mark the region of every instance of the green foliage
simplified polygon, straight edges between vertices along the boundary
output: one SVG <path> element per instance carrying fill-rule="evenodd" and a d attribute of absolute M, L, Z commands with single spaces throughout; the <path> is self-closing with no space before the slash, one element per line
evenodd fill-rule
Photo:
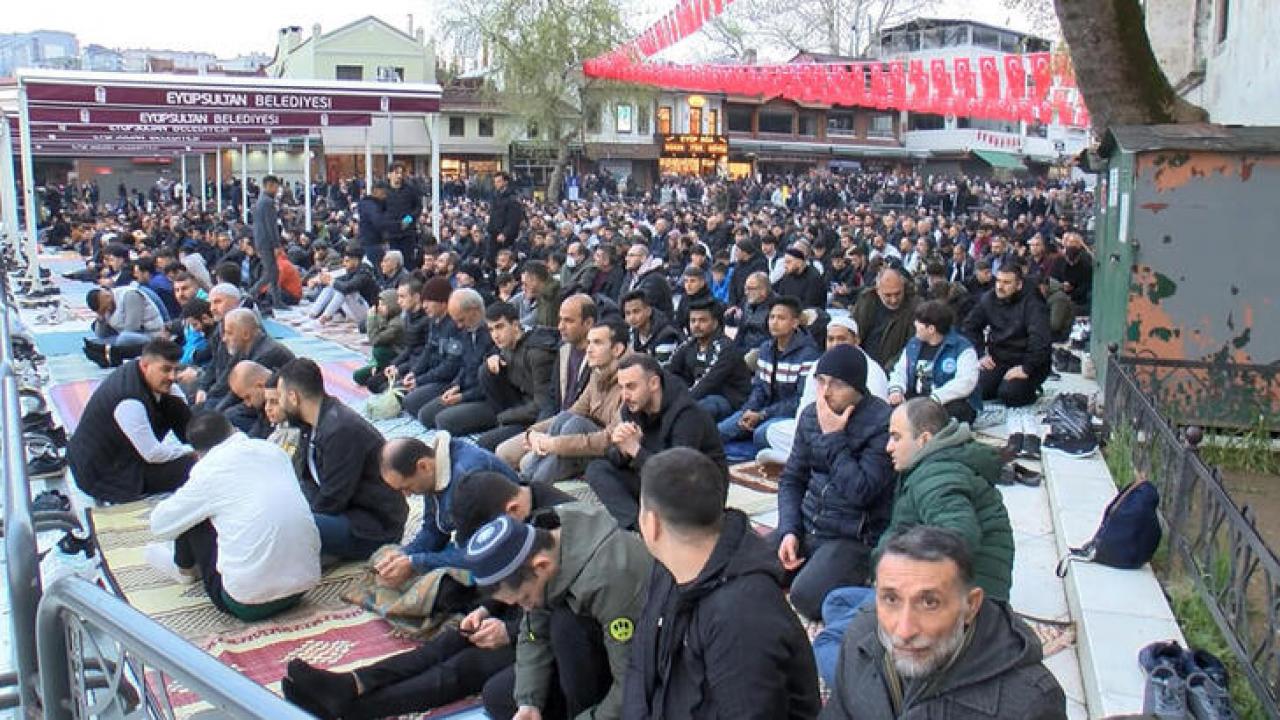
<path fill-rule="evenodd" d="M 1133 454 L 1134 432 L 1131 426 L 1123 425 L 1112 429 L 1110 436 L 1104 450 L 1104 458 L 1114 481 L 1118 489 L 1123 489 L 1133 482 L 1135 475 L 1133 464 Z"/>
<path fill-rule="evenodd" d="M 1184 563 L 1175 561 L 1176 553 L 1170 547 L 1170 538 L 1166 535 L 1151 563 L 1170 602 L 1170 607 L 1190 647 L 1209 650 L 1227 665 L 1232 680 L 1230 690 L 1233 705 L 1239 717 L 1245 720 L 1260 720 L 1266 717 L 1262 704 L 1255 695 L 1238 659 L 1227 644 L 1215 620 L 1199 594 L 1192 579 L 1186 576 Z M 1136 477 L 1133 461 L 1135 434 L 1131 426 L 1121 425 L 1113 429 L 1104 451 L 1104 458 L 1118 488 L 1127 487 Z M 1210 588 L 1223 588 L 1230 578 L 1229 558 L 1226 552 L 1220 551 L 1212 555 L 1212 565 L 1203 581 Z M 1202 453 L 1207 457 L 1210 446 L 1202 444 Z M 1266 452 L 1271 455 L 1269 434 L 1267 434 Z M 1224 454 L 1239 456 L 1238 451 Z M 1252 431 L 1243 437 L 1257 435 Z M 1260 443 L 1256 436 L 1252 443 Z"/>
<path fill-rule="evenodd" d="M 1225 641 L 1214 619 L 1190 580 L 1183 578 L 1164 583 L 1171 607 L 1188 644 L 1192 647 L 1208 650 L 1223 661 L 1229 671 L 1231 679 L 1230 693 L 1234 709 L 1242 720 L 1261 720 L 1266 717 L 1263 706 L 1254 693 L 1238 660 Z"/>
<path fill-rule="evenodd" d="M 1234 433 L 1221 433 L 1208 436 L 1200 446 L 1200 454 L 1206 464 L 1219 466 L 1224 469 L 1259 474 L 1280 475 L 1280 456 L 1273 447 L 1270 427 L 1275 425 L 1274 419 L 1259 413 L 1256 421 L 1245 430 Z"/>

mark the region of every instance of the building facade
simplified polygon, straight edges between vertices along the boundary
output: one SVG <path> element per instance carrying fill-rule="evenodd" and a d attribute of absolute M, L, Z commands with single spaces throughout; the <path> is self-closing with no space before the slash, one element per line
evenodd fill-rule
<path fill-rule="evenodd" d="M 1272 0 L 1163 0 L 1158 3 L 1145 3 L 1146 28 L 1156 57 L 1173 87 L 1189 101 L 1205 109 L 1213 122 L 1228 125 L 1280 125 L 1280 85 L 1275 79 L 1277 69 L 1275 43 L 1280 34 L 1280 5 Z"/>
<path fill-rule="evenodd" d="M 1041 174 L 1062 169 L 1068 161 L 1087 146 L 1089 139 L 1087 128 L 1068 126 L 1057 119 L 1048 125 L 911 112 L 898 112 L 903 146 L 921 160 L 921 170 L 926 173 L 1006 174 L 1030 171 Z M 968 59 L 977 67 L 978 57 L 1052 51 L 1051 42 L 1034 36 L 977 22 L 920 18 L 882 31 L 878 38 L 876 55 L 883 60 L 922 61 Z M 1074 99 L 1075 89 L 1063 89 Z"/>
<path fill-rule="evenodd" d="M 367 16 L 325 34 L 316 23 L 306 35 L 298 25 L 279 30 L 276 52 L 264 68 L 269 77 L 303 79 L 435 83 L 435 53 L 422 28 L 403 30 L 373 16 Z M 421 174 L 429 167 L 430 135 L 425 121 L 415 118 L 375 118 L 370 128 L 323 128 L 313 165 L 314 177 L 332 179 L 364 176 L 366 171 L 366 147 L 371 151 L 372 170 L 375 175 L 383 175 L 392 162 L 404 162 Z M 302 152 L 297 143 L 291 143 L 289 153 Z"/>
<path fill-rule="evenodd" d="M 67 32 L 43 30 L 24 33 L 0 34 L 0 77 L 11 77 L 18 68 L 75 69 L 79 67 L 79 44 L 75 35 Z"/>

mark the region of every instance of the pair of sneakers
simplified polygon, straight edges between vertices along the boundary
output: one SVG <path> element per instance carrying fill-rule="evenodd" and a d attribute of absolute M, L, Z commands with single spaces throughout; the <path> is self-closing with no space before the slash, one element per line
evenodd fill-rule
<path fill-rule="evenodd" d="M 1139 663 L 1147 677 L 1144 692 L 1144 713 L 1157 718 L 1193 718 L 1197 720 L 1235 720 L 1236 716 L 1228 692 L 1229 676 L 1225 666 L 1216 656 L 1203 649 L 1185 649 L 1176 641 L 1160 641 L 1146 646 L 1139 652 Z"/>

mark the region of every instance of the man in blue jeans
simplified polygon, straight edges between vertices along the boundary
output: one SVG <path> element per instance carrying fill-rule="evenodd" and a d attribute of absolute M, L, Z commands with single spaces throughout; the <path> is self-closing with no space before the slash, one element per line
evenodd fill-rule
<path fill-rule="evenodd" d="M 801 329 L 801 306 L 797 299 L 787 296 L 774 298 L 768 317 L 768 323 L 771 339 L 759 346 L 758 367 L 751 391 L 742 408 L 719 422 L 718 427 L 723 443 L 751 437 L 757 450 L 768 447 L 766 432 L 768 425 L 795 416 L 801 393 L 801 380 L 811 371 L 821 352 L 810 335 Z"/>
<path fill-rule="evenodd" d="M 366 560 L 382 545 L 400 542 L 408 514 L 408 507 L 403 496 L 382 481 L 380 456 L 384 441 L 380 433 L 354 410 L 326 393 L 321 368 L 310 358 L 297 358 L 278 370 L 278 386 L 281 408 L 291 423 L 302 429 L 307 472 L 301 479 L 320 535 L 322 556 L 350 561 Z"/>

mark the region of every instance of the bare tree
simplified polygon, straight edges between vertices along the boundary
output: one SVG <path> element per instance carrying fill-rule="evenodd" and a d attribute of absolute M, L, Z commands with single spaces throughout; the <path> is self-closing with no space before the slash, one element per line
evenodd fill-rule
<path fill-rule="evenodd" d="M 714 44 L 732 53 L 739 47 L 773 48 L 789 52 L 815 52 L 854 56 L 865 53 L 882 29 L 912 19 L 930 11 L 938 4 L 938 0 L 738 0 L 722 18 L 704 27 L 704 32 Z"/>
<path fill-rule="evenodd" d="M 581 62 L 604 53 L 625 41 L 628 37 L 616 0 L 457 0 L 451 4 L 442 26 L 446 37 L 460 47 L 475 47 L 477 43 L 489 50 L 486 88 L 521 127 L 537 128 L 537 138 L 548 141 L 556 151 L 555 167 L 549 182 L 548 199 L 554 202 L 559 198 L 561 179 L 569 158 L 570 143 L 582 135 L 582 91 Z"/>
<path fill-rule="evenodd" d="M 1100 134 L 1113 125 L 1205 122 L 1208 113 L 1177 95 L 1154 55 L 1146 29 L 1143 11 L 1139 0 L 1054 0 L 1063 35 L 1069 47 L 1078 85 L 1090 113 L 1095 131 Z"/>
<path fill-rule="evenodd" d="M 1059 37 L 1060 33 L 1060 28 L 1053 0 L 1001 0 L 1003 7 L 1018 13 L 1027 19 L 1031 26 L 1033 32 L 1051 39 Z"/>

